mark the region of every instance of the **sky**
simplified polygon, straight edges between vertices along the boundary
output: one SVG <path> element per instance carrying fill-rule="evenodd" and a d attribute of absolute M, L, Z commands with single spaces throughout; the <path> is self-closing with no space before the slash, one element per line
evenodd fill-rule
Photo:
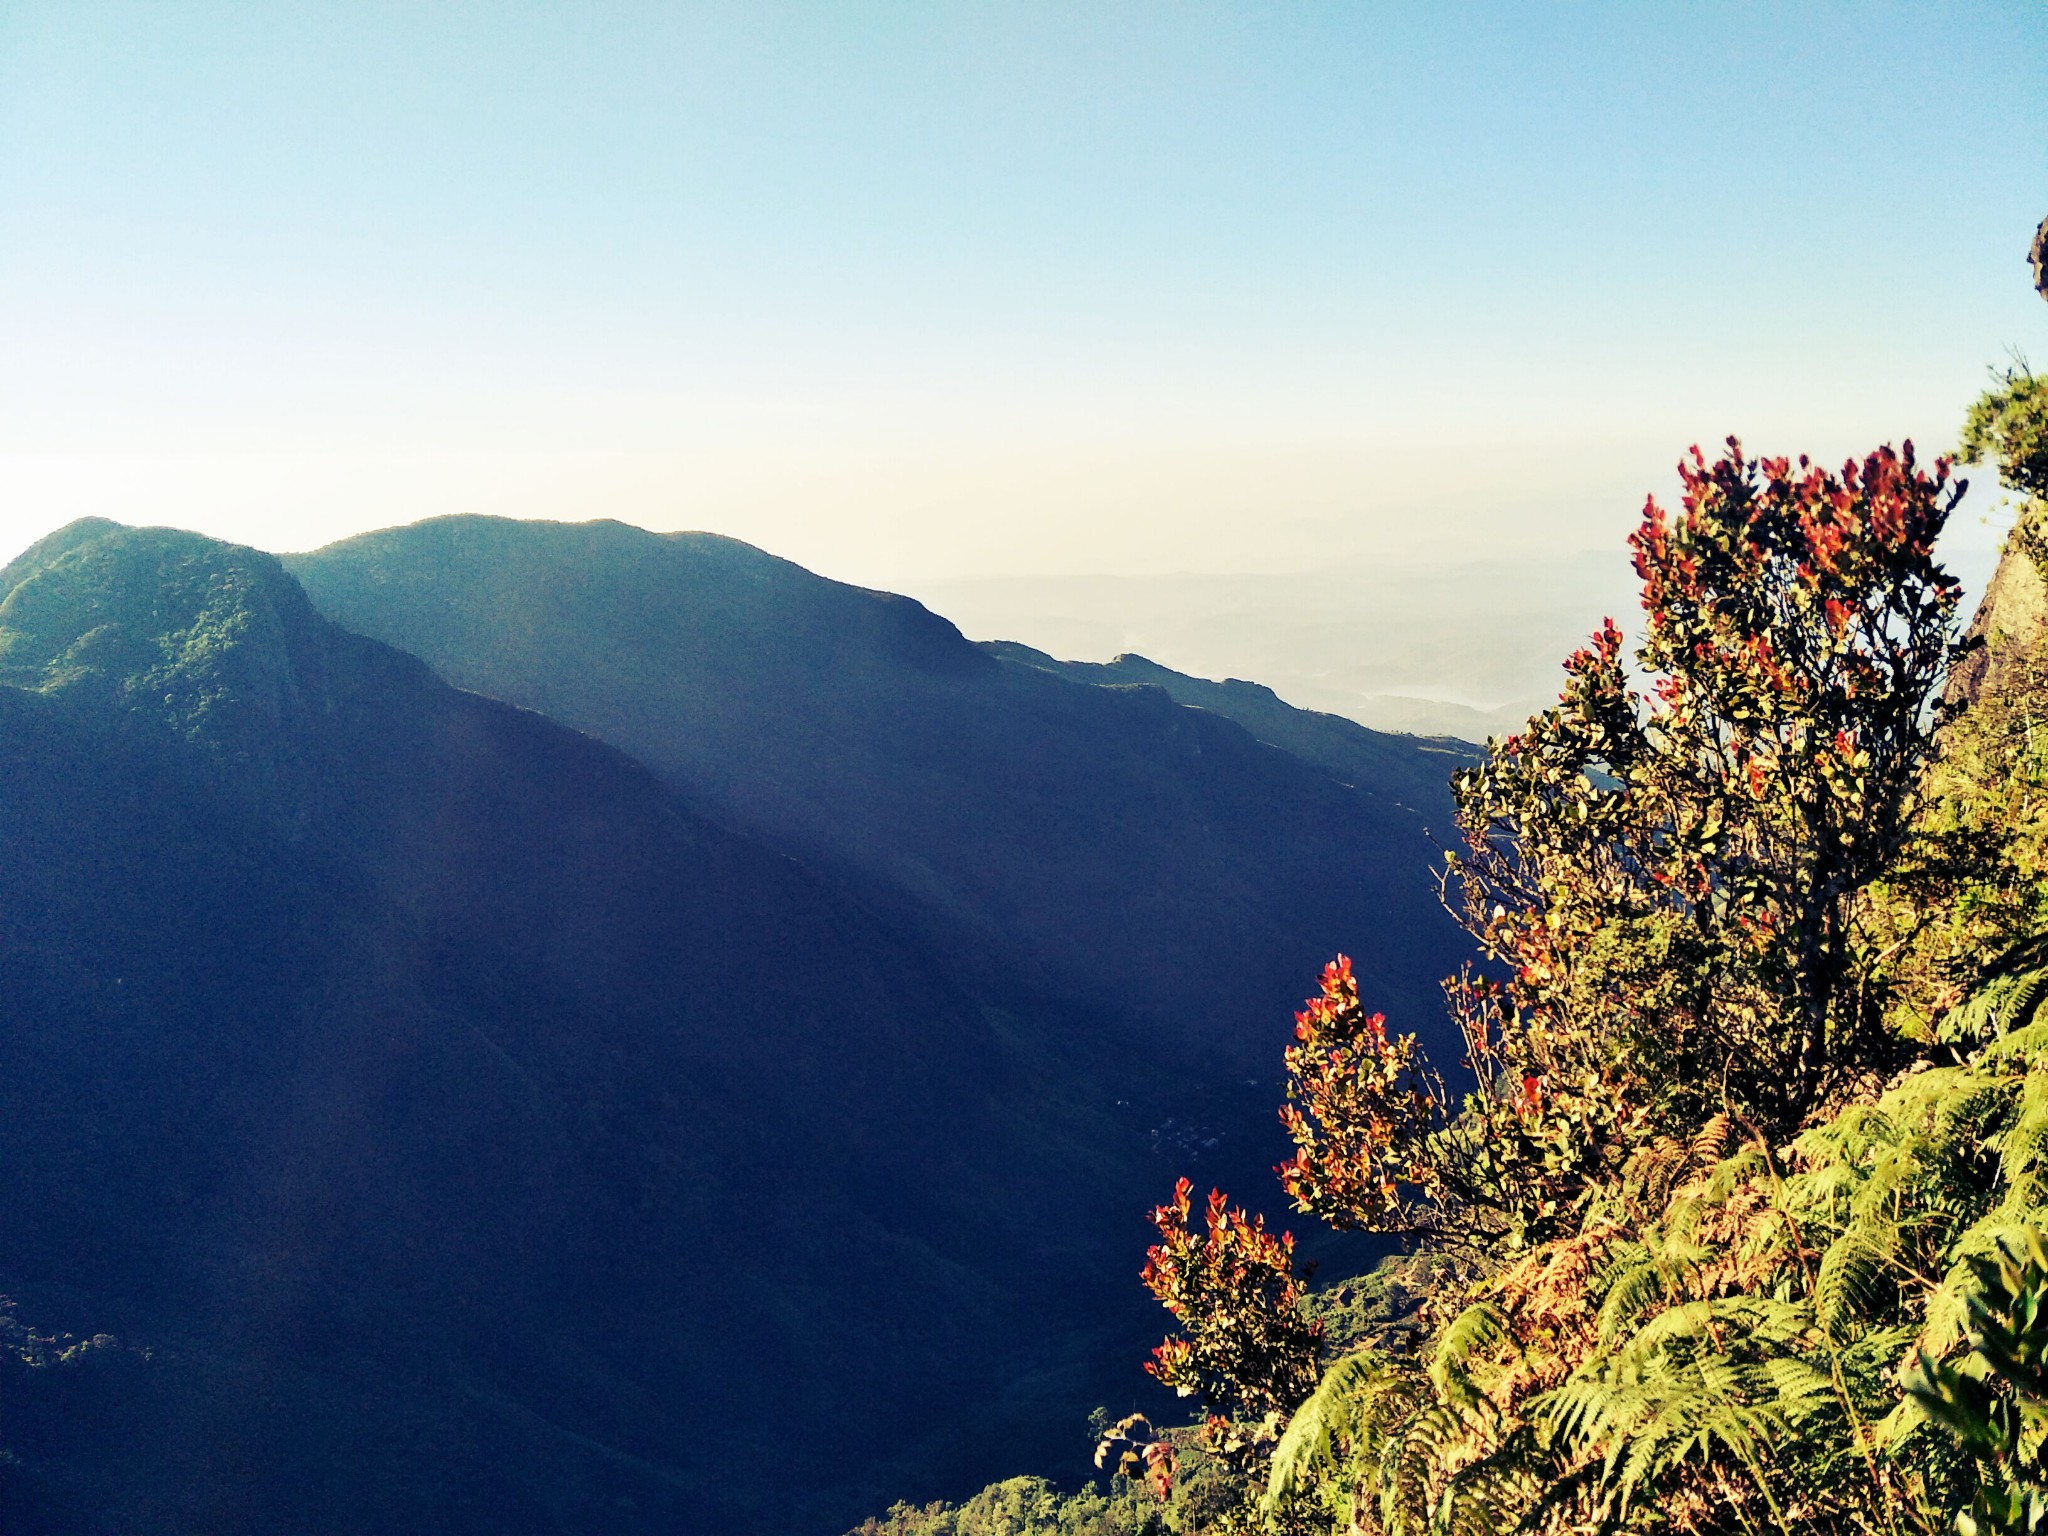
<path fill-rule="evenodd" d="M 1373 562 L 1612 547 L 1687 445 L 1739 432 L 1752 449 L 1837 457 L 1903 436 L 1946 447 L 1965 404 L 2015 348 L 2048 362 L 2048 319 L 2021 262 L 2048 199 L 2048 3 L 1830 4 L 963 3 L 137 4 L 0 0 L 0 557 L 80 514 L 186 526 L 280 551 L 451 511 L 713 529 L 870 586 L 1021 575 L 1298 573 Z M 1993 537 L 1981 496 L 1963 540 Z"/>

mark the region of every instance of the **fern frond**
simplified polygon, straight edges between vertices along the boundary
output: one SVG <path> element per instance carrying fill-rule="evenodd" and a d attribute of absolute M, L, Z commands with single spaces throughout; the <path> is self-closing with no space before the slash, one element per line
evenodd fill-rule
<path fill-rule="evenodd" d="M 1814 1283 L 1813 1304 L 1815 1319 L 1828 1338 L 1839 1344 L 1851 1341 L 1882 1313 L 1888 1266 L 1898 1252 L 1901 1236 L 1898 1222 L 1868 1215 L 1853 1222 L 1823 1253 Z"/>
<path fill-rule="evenodd" d="M 1444 1482 L 1455 1468 L 1479 1458 L 1494 1448 L 1497 1415 L 1482 1411 L 1491 1407 L 1479 1399 L 1480 1416 L 1474 1417 L 1443 1401 L 1427 1406 L 1409 1417 L 1390 1435 L 1382 1452 L 1379 1494 L 1381 1521 L 1389 1536 L 1423 1536 L 1435 1523 Z"/>
<path fill-rule="evenodd" d="M 1341 1358 L 1326 1370 L 1314 1393 L 1296 1410 L 1274 1452 L 1262 1508 L 1270 1515 L 1296 1496 L 1317 1472 L 1337 1469 L 1348 1459 L 1377 1460 L 1380 1447 L 1393 1425 L 1416 1410 L 1423 1392 L 1416 1372 L 1369 1348 Z"/>
<path fill-rule="evenodd" d="M 1690 1153 L 1693 1166 L 1700 1169 L 1710 1168 L 1724 1159 L 1732 1128 L 1732 1120 L 1725 1110 L 1710 1117 L 1691 1140 Z"/>
<path fill-rule="evenodd" d="M 1475 1356 L 1513 1342 L 1504 1314 L 1494 1304 L 1482 1301 L 1466 1307 L 1443 1333 L 1430 1368 L 1430 1378 L 1447 1401 L 1465 1409 L 1473 1406 L 1481 1395 L 1471 1379 L 1471 1365 Z"/>
<path fill-rule="evenodd" d="M 1607 1290 L 1598 1315 L 1598 1334 L 1602 1346 L 1612 1346 L 1625 1328 L 1635 1325 L 1642 1316 L 1669 1295 L 1665 1274 L 1646 1245 L 1630 1245 L 1610 1266 L 1607 1277 Z"/>
<path fill-rule="evenodd" d="M 1434 1515 L 1433 1527 L 1447 1536 L 1500 1536 L 1525 1527 L 1527 1514 L 1542 1502 L 1548 1486 L 1558 1471 L 1532 1435 L 1525 1429 L 1507 1435 L 1491 1452 L 1452 1472 L 1439 1496 Z"/>
<path fill-rule="evenodd" d="M 1942 1019 L 1937 1038 L 1950 1042 L 2004 1039 L 2030 1022 L 2048 989 L 2048 966 L 2020 971 L 1993 978 Z"/>

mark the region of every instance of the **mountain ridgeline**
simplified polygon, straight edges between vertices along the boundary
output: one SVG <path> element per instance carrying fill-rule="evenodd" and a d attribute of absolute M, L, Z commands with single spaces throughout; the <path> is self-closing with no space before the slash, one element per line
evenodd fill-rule
<path fill-rule="evenodd" d="M 1444 827 L 1444 749 L 1319 722 L 1237 686 L 1193 709 L 1169 696 L 1192 678 L 1106 686 L 1021 651 L 973 646 L 916 603 L 837 585 L 726 539 L 458 518 L 289 561 L 178 532 L 75 523 L 0 571 L 0 1146 L 8 1192 L 0 1290 L 35 1327 L 118 1338 L 57 1368 L 0 1358 L 0 1495 L 11 1531 L 833 1531 L 895 1493 L 960 1493 L 1001 1472 L 1079 1469 L 1088 1406 L 1126 1398 L 1150 1319 L 1130 1275 L 1144 1244 L 1143 1211 L 1194 1158 L 1270 1163 L 1234 1073 L 1277 1057 L 1290 1007 L 1331 950 L 1350 948 L 1398 1013 L 1424 1000 L 1461 951 L 1430 890 L 1424 826 Z"/>
<path fill-rule="evenodd" d="M 915 601 L 829 581 L 737 541 L 705 534 L 654 534 L 609 521 L 570 525 L 458 516 L 363 536 L 287 561 L 321 611 L 340 624 L 421 656 L 455 684 L 533 708 L 626 749 L 728 824 L 805 860 L 893 890 L 948 949 L 973 948 L 1052 995 L 1143 1021 L 1171 1048 L 1212 1051 L 1243 1071 L 1270 1071 L 1290 1002 L 1333 952 L 1355 949 L 1365 989 L 1398 1021 L 1437 1019 L 1437 983 L 1464 951 L 1429 887 L 1427 835 L 1450 835 L 1449 771 L 1471 755 L 1461 744 L 1384 736 L 1335 718 L 1291 710 L 1261 689 L 1202 683 L 1137 663 L 1106 675 L 1054 664 L 1021 646 L 977 647 Z"/>

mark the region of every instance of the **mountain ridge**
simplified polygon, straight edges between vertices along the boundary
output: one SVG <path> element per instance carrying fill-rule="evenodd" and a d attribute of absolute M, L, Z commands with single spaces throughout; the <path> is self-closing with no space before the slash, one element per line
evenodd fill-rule
<path fill-rule="evenodd" d="M 535 713 L 446 686 L 420 661 L 321 620 L 274 558 L 173 531 L 85 526 L 10 565 L 0 616 L 0 1030 L 12 1068 L 0 1091 L 0 1141 L 16 1210 L 0 1260 L 6 1292 L 47 1325 L 146 1343 L 156 1357 L 11 1378 L 4 1495 L 31 1530 L 254 1530 L 831 1529 L 893 1475 L 938 1489 L 990 1456 L 969 1427 L 1057 1462 L 1064 1437 L 1035 1390 L 1074 1405 L 1096 1370 L 1083 1339 L 1140 1326 L 1113 1283 L 1152 1180 L 1142 1124 L 1090 1084 L 1118 1078 L 1105 1037 L 1041 1014 L 1024 1038 L 906 934 L 812 870 L 702 818 L 628 755 Z M 796 1398 L 762 1395 L 760 1382 L 804 1382 Z"/>
<path fill-rule="evenodd" d="M 1189 676 L 1136 653 L 1121 653 L 1106 663 L 1063 661 L 1018 641 L 979 641 L 988 653 L 1071 678 L 1101 684 L 1158 687 L 1177 703 L 1205 710 L 1236 722 L 1260 740 L 1319 765 L 1356 787 L 1372 788 L 1441 808 L 1445 782 L 1453 769 L 1477 763 L 1483 755 L 1465 739 L 1448 736 L 1414 736 L 1377 730 L 1343 715 L 1291 705 L 1265 684 L 1238 678 L 1211 680 Z"/>
<path fill-rule="evenodd" d="M 1401 793 L 1345 782 L 1322 763 L 1267 743 L 1224 712 L 1183 707 L 1162 687 L 1118 688 L 974 643 L 916 602 L 829 581 L 746 545 L 712 535 L 657 535 L 614 522 L 540 524 L 458 516 L 362 536 L 286 561 L 320 609 L 336 621 L 420 655 L 455 684 L 540 710 L 623 747 L 724 822 L 829 870 L 890 885 L 953 945 L 982 945 L 1048 989 L 1094 1007 L 1127 1010 L 1175 1042 L 1263 1066 L 1306 983 L 1330 954 L 1382 935 L 1357 958 L 1395 1018 L 1434 1019 L 1436 983 L 1467 951 L 1429 889 L 1427 828 L 1450 830 L 1443 747 L 1367 736 L 1404 762 Z"/>

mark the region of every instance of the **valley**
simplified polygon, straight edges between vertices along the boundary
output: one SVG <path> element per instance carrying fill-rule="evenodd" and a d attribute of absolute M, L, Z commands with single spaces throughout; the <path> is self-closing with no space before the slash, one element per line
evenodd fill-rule
<path fill-rule="evenodd" d="M 4 1045 L 0 1140 L 14 1198 L 0 1281 L 30 1327 L 122 1341 L 66 1367 L 10 1372 L 4 1489 L 31 1529 L 383 1530 L 835 1530 L 902 1491 L 957 1492 L 1024 1463 L 1071 1475 L 1085 1468 L 1087 1409 L 1130 1396 L 1149 1310 L 1129 1280 L 1149 1204 L 1189 1165 L 1241 1183 L 1279 1155 L 1267 1089 L 1292 1003 L 1327 952 L 1348 944 L 1414 1010 L 1461 951 L 1428 878 L 1450 745 L 1406 741 L 1172 675 L 1098 680 L 964 639 L 913 602 L 835 585 L 729 541 L 662 538 L 612 526 L 430 524 L 287 562 L 192 535 L 88 521 L 49 537 L 0 573 Z"/>

